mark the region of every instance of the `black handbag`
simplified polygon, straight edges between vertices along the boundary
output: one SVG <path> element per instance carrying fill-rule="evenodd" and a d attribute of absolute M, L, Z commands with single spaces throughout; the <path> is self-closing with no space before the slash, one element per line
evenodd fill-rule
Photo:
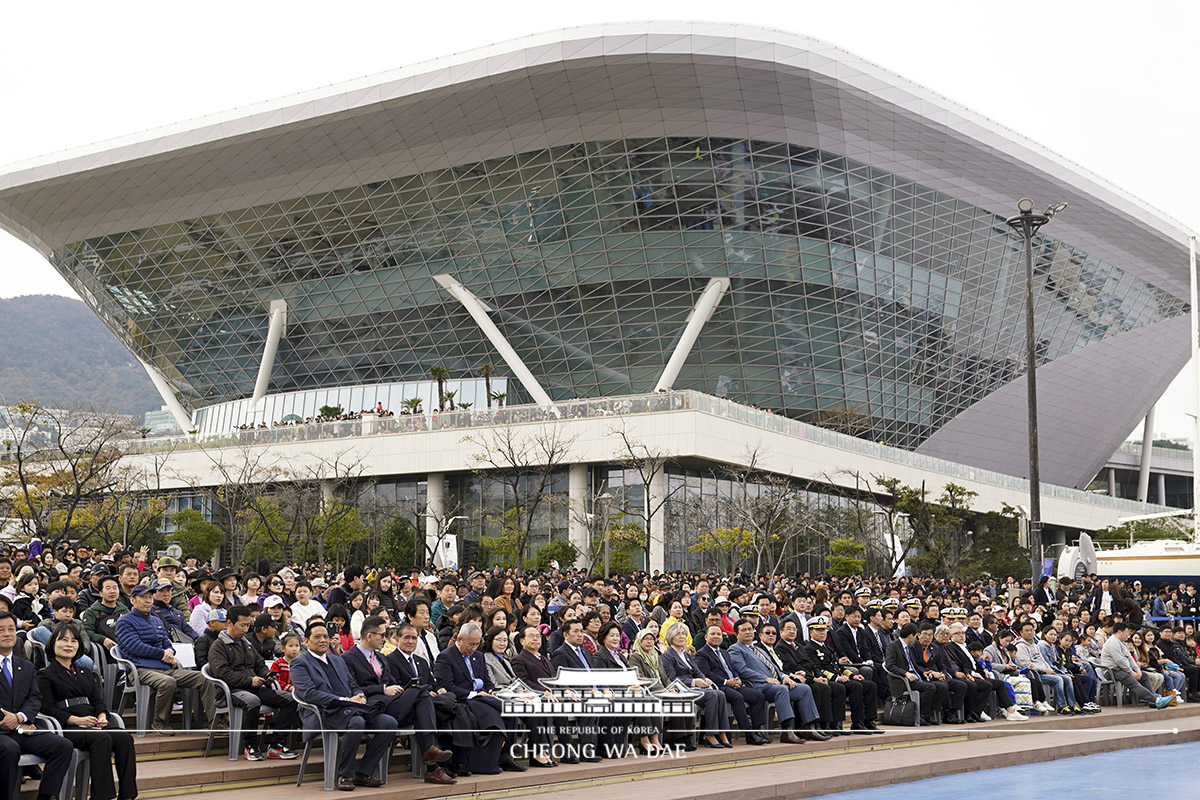
<path fill-rule="evenodd" d="M 900 695 L 891 697 L 886 701 L 883 713 L 883 724 L 901 726 L 917 726 L 917 703 L 905 693 Z"/>

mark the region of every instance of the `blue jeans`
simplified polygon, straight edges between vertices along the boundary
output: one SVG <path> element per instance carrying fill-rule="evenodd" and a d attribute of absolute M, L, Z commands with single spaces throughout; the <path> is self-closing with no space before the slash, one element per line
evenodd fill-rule
<path fill-rule="evenodd" d="M 1187 694 L 1187 679 L 1185 674 L 1181 671 L 1164 671 L 1163 674 L 1167 689 L 1172 689 L 1178 691 L 1181 699 L 1186 698 Z"/>
<path fill-rule="evenodd" d="M 1052 689 L 1054 695 L 1056 708 L 1061 708 L 1067 705 L 1067 701 L 1064 687 L 1064 683 L 1070 684 L 1064 681 L 1063 676 L 1053 673 L 1049 674 L 1043 673 L 1036 673 L 1043 685 Z"/>

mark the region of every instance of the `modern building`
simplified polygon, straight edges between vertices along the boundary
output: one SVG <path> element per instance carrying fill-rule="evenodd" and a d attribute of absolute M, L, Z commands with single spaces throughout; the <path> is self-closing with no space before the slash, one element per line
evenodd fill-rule
<path fill-rule="evenodd" d="M 1019 242 L 1004 224 L 1020 197 L 1070 204 L 1036 240 L 1035 311 L 1039 358 L 1042 481 L 1085 488 L 1188 359 L 1186 230 L 1154 209 L 1019 135 L 857 56 L 812 39 L 760 28 L 696 23 L 637 23 L 586 27 L 542 34 L 23 164 L 0 177 L 0 225 L 43 253 L 148 370 L 181 427 L 220 435 L 239 425 L 313 416 L 322 405 L 398 410 L 415 393 L 433 406 L 431 368 L 445 367 L 452 389 L 478 409 L 492 404 L 479 370 L 493 364 L 510 402 L 549 406 L 569 400 L 689 389 L 801 421 L 835 424 L 872 441 L 929 458 L 1018 478 L 1026 474 L 1023 308 L 1024 275 Z"/>
<path fill-rule="evenodd" d="M 1143 442 L 1124 442 L 1111 457 L 1089 488 L 1093 491 L 1102 491 L 1110 496 L 1153 501 L 1160 505 L 1186 509 L 1193 509 L 1193 454 L 1191 447 L 1170 443 L 1176 446 L 1152 445 L 1150 459 L 1142 459 Z"/>
<path fill-rule="evenodd" d="M 144 414 L 143 427 L 149 429 L 149 432 L 155 435 L 164 435 L 184 433 L 168 406 L 163 405 L 159 410 L 148 411 Z"/>

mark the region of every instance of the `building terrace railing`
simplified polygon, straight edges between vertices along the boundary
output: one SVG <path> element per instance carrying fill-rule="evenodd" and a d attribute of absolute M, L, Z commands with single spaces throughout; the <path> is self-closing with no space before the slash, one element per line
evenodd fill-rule
<path fill-rule="evenodd" d="M 861 439 L 767 411 L 691 390 L 682 390 L 620 397 L 561 401 L 550 407 L 530 405 L 460 411 L 425 412 L 415 415 L 378 416 L 364 413 L 362 419 L 239 430 L 226 435 L 129 440 L 130 452 L 157 452 L 329 440 L 447 430 L 464 430 L 489 426 L 548 422 L 563 419 L 669 413 L 689 410 L 696 411 L 837 449 L 938 474 L 949 480 L 962 479 L 1028 493 L 1028 480 Z M 1042 496 L 1140 513 L 1161 508 L 1155 505 L 1042 483 Z"/>
<path fill-rule="evenodd" d="M 1156 446 L 1152 447 L 1152 458 L 1164 458 L 1190 462 L 1192 458 L 1192 452 L 1191 448 L 1185 449 Z M 1125 442 L 1118 449 L 1117 453 L 1129 455 L 1140 458 L 1142 451 L 1142 442 Z"/>

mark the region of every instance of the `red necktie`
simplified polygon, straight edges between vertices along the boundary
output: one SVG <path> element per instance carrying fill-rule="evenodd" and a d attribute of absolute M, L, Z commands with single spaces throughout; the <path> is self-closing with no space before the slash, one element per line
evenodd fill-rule
<path fill-rule="evenodd" d="M 382 671 L 373 651 L 368 653 L 368 654 L 371 665 L 377 678 L 382 678 Z"/>

